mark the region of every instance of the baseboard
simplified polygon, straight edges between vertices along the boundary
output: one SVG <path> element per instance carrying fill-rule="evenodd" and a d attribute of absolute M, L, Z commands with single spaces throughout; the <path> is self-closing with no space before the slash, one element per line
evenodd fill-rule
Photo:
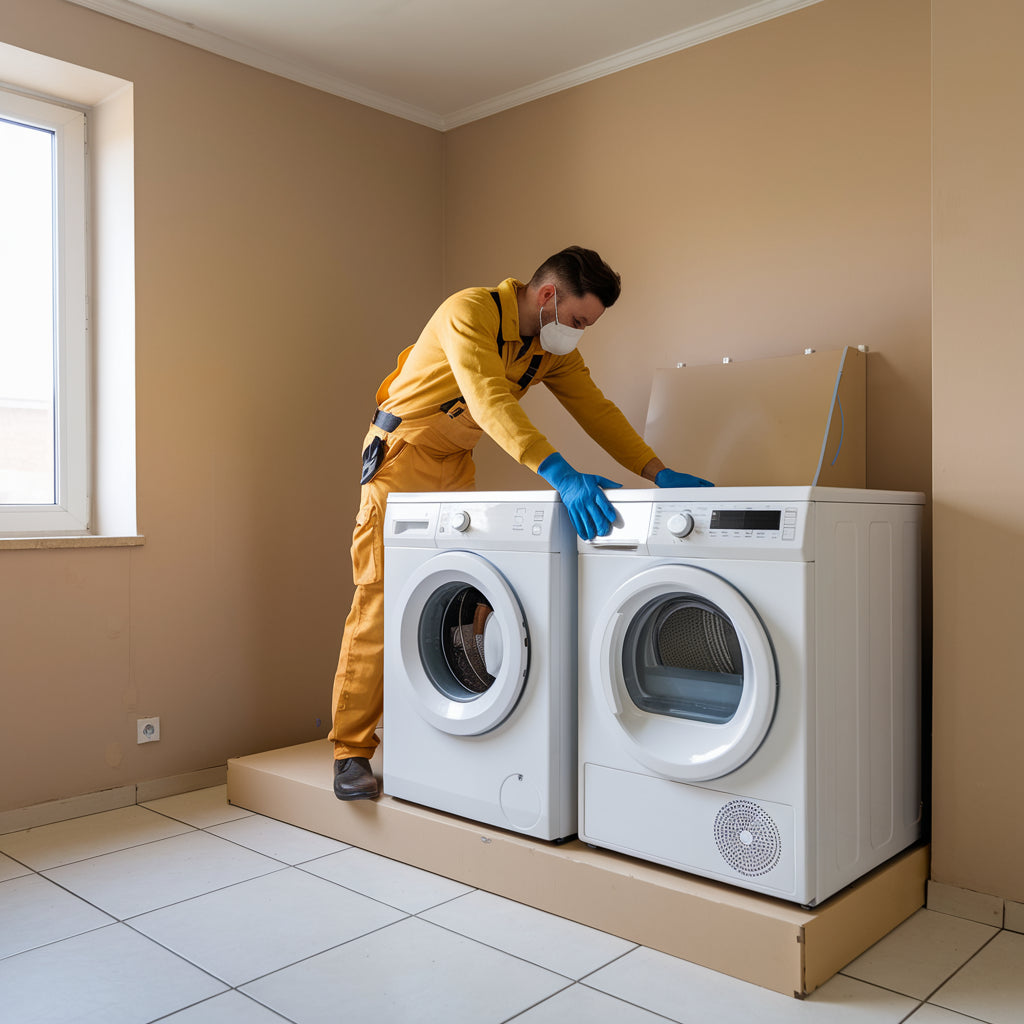
<path fill-rule="evenodd" d="M 927 909 L 1024 934 L 1024 904 L 992 895 L 929 880 L 927 890 Z"/>
<path fill-rule="evenodd" d="M 137 803 L 143 803 L 167 797 L 226 784 L 227 769 L 225 764 L 216 767 L 150 781 L 142 782 L 137 785 Z"/>
<path fill-rule="evenodd" d="M 165 797 L 226 784 L 227 766 L 223 765 L 197 771 L 110 789 L 93 793 L 6 811 L 0 813 L 0 834 L 5 834 L 155 800 Z"/>

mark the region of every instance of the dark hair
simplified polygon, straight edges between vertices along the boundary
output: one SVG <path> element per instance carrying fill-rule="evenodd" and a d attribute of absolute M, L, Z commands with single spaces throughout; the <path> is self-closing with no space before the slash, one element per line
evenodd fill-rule
<path fill-rule="evenodd" d="M 548 258 L 537 270 L 530 281 L 530 285 L 538 287 L 551 278 L 577 298 L 587 294 L 594 294 L 606 308 L 614 304 L 621 292 L 620 276 L 594 251 L 578 246 L 570 246 Z"/>

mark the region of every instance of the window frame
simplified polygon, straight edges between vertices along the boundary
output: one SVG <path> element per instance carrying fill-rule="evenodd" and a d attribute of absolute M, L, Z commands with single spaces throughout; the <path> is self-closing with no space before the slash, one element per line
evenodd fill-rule
<path fill-rule="evenodd" d="M 92 464 L 91 405 L 92 383 L 89 328 L 89 188 L 87 114 L 81 107 L 0 88 L 0 118 L 54 132 L 54 408 L 55 500 L 53 504 L 0 504 L 0 536 L 64 536 L 89 534 L 92 518 Z"/>

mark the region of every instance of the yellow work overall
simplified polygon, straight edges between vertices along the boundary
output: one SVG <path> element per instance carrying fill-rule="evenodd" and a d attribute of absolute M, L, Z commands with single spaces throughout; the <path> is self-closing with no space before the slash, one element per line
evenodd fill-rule
<path fill-rule="evenodd" d="M 400 423 L 391 433 L 372 425 L 364 443 L 364 451 L 378 438 L 385 446 L 379 469 L 363 484 L 351 551 L 355 592 L 346 622 L 332 699 L 333 726 L 329 738 L 334 741 L 335 758 L 371 757 L 379 741 L 375 733 L 383 708 L 384 591 L 384 519 L 388 492 L 457 491 L 473 489 L 476 474 L 471 452 L 483 433 L 461 407 Z"/>

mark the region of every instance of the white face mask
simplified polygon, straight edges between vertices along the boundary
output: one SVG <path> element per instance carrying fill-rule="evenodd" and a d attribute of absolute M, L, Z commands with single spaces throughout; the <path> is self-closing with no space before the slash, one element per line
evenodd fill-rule
<path fill-rule="evenodd" d="M 564 355 L 574 350 L 583 334 L 583 329 L 578 329 L 559 323 L 557 315 L 557 291 L 554 296 L 555 301 L 554 310 L 554 320 L 544 325 L 542 311 L 540 315 L 540 323 L 539 340 L 542 348 L 549 353 L 557 355 Z"/>

